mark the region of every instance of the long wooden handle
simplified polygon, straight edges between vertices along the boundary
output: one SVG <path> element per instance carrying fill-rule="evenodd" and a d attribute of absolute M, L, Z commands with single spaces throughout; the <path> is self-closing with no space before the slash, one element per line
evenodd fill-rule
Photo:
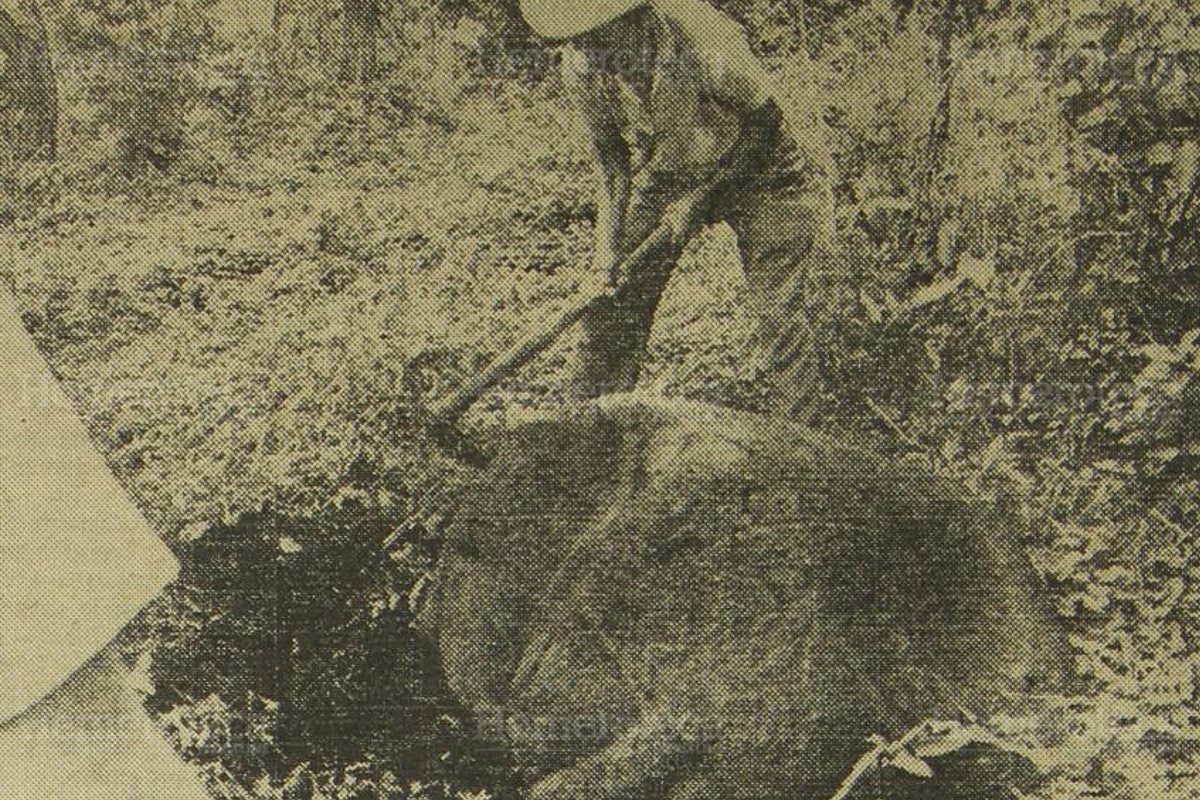
<path fill-rule="evenodd" d="M 500 381 L 528 363 L 555 343 L 562 334 L 598 305 L 620 295 L 621 288 L 606 287 L 580 296 L 557 316 L 492 360 L 489 365 L 450 396 L 434 404 L 430 409 L 433 421 L 441 425 L 452 424 L 481 396 Z M 618 271 L 627 275 L 643 264 L 651 253 L 669 243 L 674 234 L 670 226 L 662 224 L 635 250 L 621 262 Z"/>

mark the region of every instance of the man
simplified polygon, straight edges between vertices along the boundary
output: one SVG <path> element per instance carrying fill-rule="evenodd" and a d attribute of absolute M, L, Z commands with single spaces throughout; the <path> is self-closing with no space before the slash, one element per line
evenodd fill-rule
<path fill-rule="evenodd" d="M 816 368 L 812 329 L 803 307 L 806 286 L 830 260 L 833 249 L 833 204 L 828 182 L 828 155 L 817 137 L 800 138 L 797 123 L 787 117 L 776 87 L 735 22 L 703 0 L 594 0 L 565 4 L 540 0 L 521 0 L 524 17 L 538 35 L 564 44 L 564 75 L 587 124 L 600 171 L 595 266 L 620 287 L 614 299 L 584 319 L 574 387 L 585 398 L 628 389 L 636 382 L 655 311 L 673 265 L 698 223 L 726 221 L 735 231 L 750 292 L 756 304 L 767 344 L 774 410 L 796 413 L 811 408 Z M 612 274 L 619 262 L 664 222 L 674 234 L 634 275 Z"/>
<path fill-rule="evenodd" d="M 58 800 L 205 800 L 209 797 L 196 775 L 179 760 L 149 719 L 111 640 L 174 577 L 178 567 L 171 553 L 152 532 L 92 446 L 85 429 L 28 337 L 8 290 L 0 286 L 0 412 L 0 797 Z"/>

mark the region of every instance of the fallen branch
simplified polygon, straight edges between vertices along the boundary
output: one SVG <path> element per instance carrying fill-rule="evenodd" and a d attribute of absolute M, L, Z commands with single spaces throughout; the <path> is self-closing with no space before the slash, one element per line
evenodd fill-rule
<path fill-rule="evenodd" d="M 915 451 L 928 454 L 929 450 L 910 436 L 892 416 L 887 413 L 871 398 L 867 397 L 864 402 L 872 412 L 905 444 Z"/>
<path fill-rule="evenodd" d="M 934 774 L 926 759 L 949 755 L 974 744 L 985 744 L 1008 752 L 1021 753 L 1019 749 L 1007 745 L 979 725 L 925 719 L 894 742 L 888 742 L 878 735 L 867 740 L 875 746 L 857 760 L 853 768 L 829 800 L 848 800 L 854 791 L 868 777 L 889 766 L 919 778 L 930 779 Z"/>
<path fill-rule="evenodd" d="M 889 755 L 911 746 L 921 734 L 928 732 L 934 723 L 927 719 L 916 726 L 895 742 L 889 742 L 877 736 L 867 740 L 875 744 L 875 747 L 860 757 L 830 800 L 847 800 L 851 794 L 866 777 L 884 768 L 888 762 Z"/>

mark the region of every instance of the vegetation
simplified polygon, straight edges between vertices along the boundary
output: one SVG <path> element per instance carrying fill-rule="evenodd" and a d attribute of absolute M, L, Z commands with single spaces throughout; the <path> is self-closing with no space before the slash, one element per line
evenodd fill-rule
<path fill-rule="evenodd" d="M 0 9 L 0 54 L 3 58 L 3 73 L 0 77 L 0 84 L 11 88 L 6 110 L 8 134 L 5 150 L 8 157 L 23 160 L 34 158 L 52 158 L 56 155 L 58 104 L 46 28 L 36 5 L 25 3 L 12 10 Z"/>
<path fill-rule="evenodd" d="M 428 578 L 445 518 L 467 471 L 420 432 L 421 400 L 443 394 L 586 282 L 593 208 L 588 153 L 543 49 L 526 36 L 508 4 L 455 0 L 385 3 L 279 0 L 261 15 L 226 0 L 44 0 L 0 3 L 0 238 L 27 322 L 122 480 L 185 562 L 185 579 L 129 636 L 129 655 L 152 654 L 150 704 L 185 754 L 204 768 L 218 796 L 262 798 L 405 798 L 506 791 L 506 772 L 466 737 L 467 722 L 426 680 L 411 614 Z M 726 0 L 794 103 L 833 146 L 843 260 L 810 305 L 820 327 L 824 387 L 818 426 L 867 436 L 896 458 L 924 461 L 1024 518 L 1029 549 L 1070 629 L 1085 690 L 1037 720 L 994 720 L 993 731 L 1031 748 L 1048 777 L 1035 798 L 1187 798 L 1200 789 L 1196 737 L 1200 615 L 1200 433 L 1193 421 L 1200 410 L 1200 6 L 1187 0 Z M 656 391 L 757 408 L 755 338 L 729 231 L 716 227 L 689 248 L 658 320 L 645 382 Z M 483 400 L 466 422 L 482 438 L 512 419 L 557 404 L 566 355 L 557 349 Z"/>

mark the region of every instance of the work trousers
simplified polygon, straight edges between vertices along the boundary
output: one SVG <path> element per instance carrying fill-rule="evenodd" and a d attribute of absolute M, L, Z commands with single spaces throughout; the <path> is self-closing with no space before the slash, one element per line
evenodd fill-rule
<path fill-rule="evenodd" d="M 767 113 L 753 129 L 753 136 L 738 155 L 740 167 L 717 188 L 707 209 L 706 222 L 728 222 L 736 235 L 746 281 L 762 328 L 771 411 L 803 416 L 810 408 L 816 391 L 817 367 L 813 325 L 804 308 L 808 281 L 827 266 L 834 252 L 833 202 L 825 171 L 800 154 L 800 147 L 777 113 Z M 577 353 L 573 387 L 580 396 L 591 397 L 631 389 L 638 379 L 656 309 L 682 247 L 670 242 L 658 248 L 633 273 L 625 275 L 615 297 L 584 317 L 582 339 Z M 629 254 L 659 226 L 668 204 L 695 188 L 695 179 L 686 172 L 637 177 L 627 210 L 619 253 Z"/>

